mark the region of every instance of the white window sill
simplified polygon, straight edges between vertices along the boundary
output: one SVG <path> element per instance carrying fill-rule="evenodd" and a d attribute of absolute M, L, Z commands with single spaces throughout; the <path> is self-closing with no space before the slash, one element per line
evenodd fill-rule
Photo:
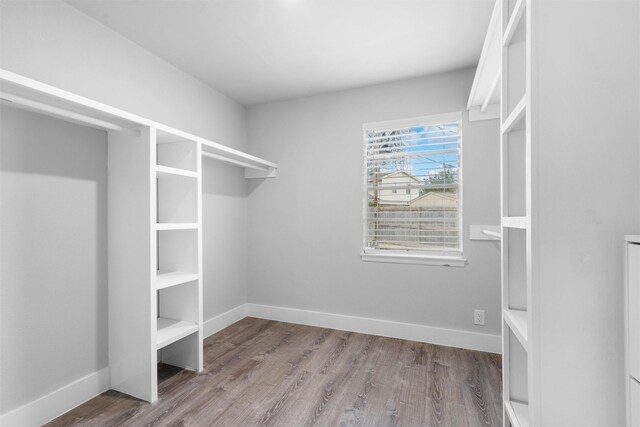
<path fill-rule="evenodd" d="M 361 260 L 365 262 L 378 262 L 387 263 L 410 264 L 431 265 L 436 266 L 459 267 L 464 267 L 466 264 L 466 258 L 459 256 L 443 256 L 416 254 L 381 253 L 381 252 L 361 252 Z"/>

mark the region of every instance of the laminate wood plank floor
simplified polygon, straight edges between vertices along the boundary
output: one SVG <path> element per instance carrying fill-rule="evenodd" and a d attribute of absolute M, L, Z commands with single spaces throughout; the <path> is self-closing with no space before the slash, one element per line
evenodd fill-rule
<path fill-rule="evenodd" d="M 389 338 L 252 318 L 246 318 L 204 340 L 205 371 L 200 374 L 166 365 L 159 364 L 159 400 L 152 405 L 115 391 L 107 391 L 52 421 L 47 426 L 284 426 L 502 426 L 501 355 L 492 354 Z"/>

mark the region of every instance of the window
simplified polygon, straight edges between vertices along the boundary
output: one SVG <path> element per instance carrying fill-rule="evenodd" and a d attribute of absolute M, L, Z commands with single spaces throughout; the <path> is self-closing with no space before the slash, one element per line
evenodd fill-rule
<path fill-rule="evenodd" d="M 463 266 L 465 261 L 462 257 L 461 160 L 461 112 L 428 117 L 364 124 L 363 129 L 365 158 L 364 249 L 362 260 L 375 261 Z M 406 192 L 398 192 L 397 187 L 406 188 Z"/>

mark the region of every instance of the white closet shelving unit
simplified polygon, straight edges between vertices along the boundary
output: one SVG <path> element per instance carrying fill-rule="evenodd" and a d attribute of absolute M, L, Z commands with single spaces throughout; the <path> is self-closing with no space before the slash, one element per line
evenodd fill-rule
<path fill-rule="evenodd" d="M 502 250 L 503 388 L 505 426 L 584 425 L 622 425 L 622 385 L 619 323 L 621 280 L 622 254 L 615 250 L 623 231 L 636 226 L 632 197 L 638 192 L 633 180 L 612 187 L 608 180 L 600 180 L 602 164 L 616 164 L 615 176 L 631 176 L 637 168 L 634 148 L 637 144 L 637 96 L 628 96 L 630 87 L 637 87 L 637 63 L 632 55 L 621 55 L 609 49 L 621 40 L 635 40 L 628 45 L 636 49 L 638 39 L 626 37 L 637 32 L 638 6 L 623 2 L 612 7 L 605 2 L 589 2 L 589 6 L 542 0 L 497 0 L 501 18 L 489 34 L 501 33 L 501 89 L 500 114 Z M 607 122 L 607 149 L 599 147 L 603 137 L 594 129 Z M 587 391 L 595 386 L 608 398 L 594 400 Z M 490 80 L 490 76 L 482 76 L 488 64 L 480 64 L 476 80 Z M 592 194 L 608 194 L 594 201 Z"/>
<path fill-rule="evenodd" d="M 531 128 L 530 0 L 497 0 L 490 23 L 468 104 L 470 118 L 475 109 L 479 118 L 488 106 L 497 104 L 499 108 L 500 125 L 501 187 L 501 237 L 503 346 L 503 372 L 504 426 L 521 426 L 536 425 L 533 418 L 535 401 L 532 397 L 535 384 L 533 353 L 532 348 L 536 345 L 531 326 L 534 313 L 532 303 L 535 292 L 533 281 L 532 227 Z"/>
<path fill-rule="evenodd" d="M 502 56 L 501 61 L 501 184 L 502 242 L 502 298 L 503 320 L 503 377 L 504 425 L 521 426 L 534 425 L 531 414 L 533 379 L 533 366 L 530 350 L 535 343 L 530 333 L 532 310 L 532 234 L 530 101 L 530 41 L 528 20 L 529 0 L 498 0 L 501 11 L 500 27 Z"/>
<path fill-rule="evenodd" d="M 276 164 L 242 152 L 4 70 L 0 70 L 0 97 L 3 105 L 34 111 L 75 123 L 108 131 L 108 224 L 109 288 L 108 292 L 109 330 L 109 356 L 111 388 L 151 402 L 157 399 L 157 362 L 161 362 L 197 371 L 203 370 L 202 249 L 202 156 L 244 167 L 246 178 L 270 178 L 276 176 Z"/>

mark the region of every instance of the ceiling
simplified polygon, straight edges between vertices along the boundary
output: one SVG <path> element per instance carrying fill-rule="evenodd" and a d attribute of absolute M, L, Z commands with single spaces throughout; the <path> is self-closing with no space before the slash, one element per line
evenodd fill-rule
<path fill-rule="evenodd" d="M 66 0 L 69 4 L 189 74 L 244 105 L 253 105 L 420 76 L 473 66 L 477 64 L 495 0 L 163 0 Z"/>

